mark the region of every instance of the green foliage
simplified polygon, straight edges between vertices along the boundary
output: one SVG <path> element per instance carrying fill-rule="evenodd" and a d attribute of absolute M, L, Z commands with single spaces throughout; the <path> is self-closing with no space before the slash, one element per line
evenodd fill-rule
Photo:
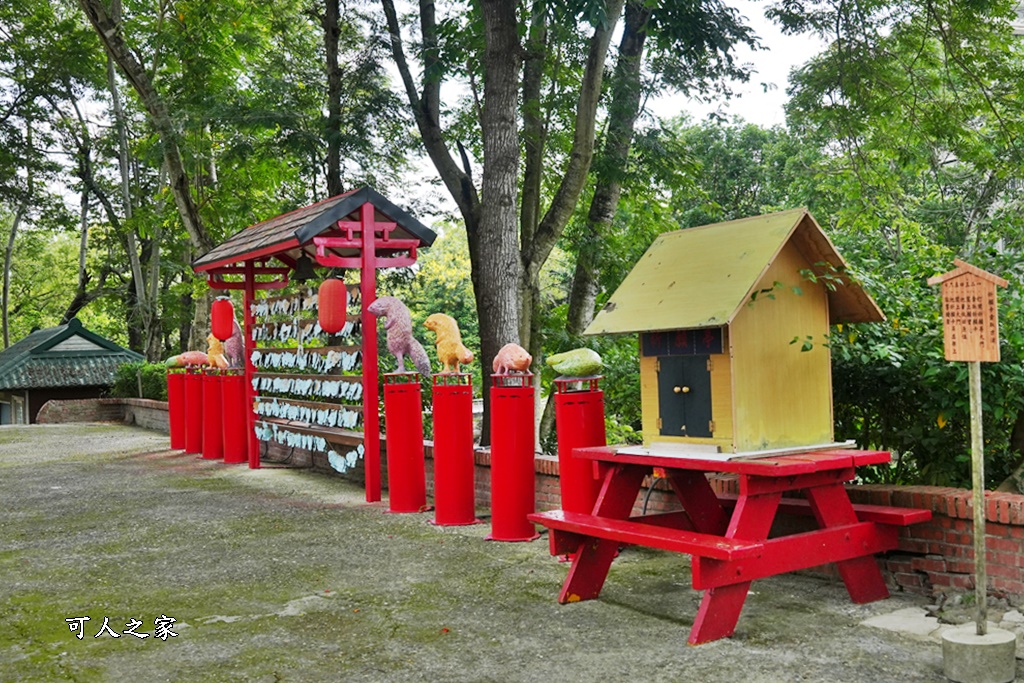
<path fill-rule="evenodd" d="M 141 361 L 122 364 L 117 371 L 114 383 L 110 390 L 110 396 L 120 398 L 144 398 L 163 401 L 167 401 L 167 391 L 166 366 L 160 363 L 150 363 Z"/>
<path fill-rule="evenodd" d="M 457 225 L 446 225 L 430 249 L 422 251 L 414 271 L 390 274 L 381 288 L 380 295 L 390 294 L 402 300 L 410 310 L 414 337 L 422 343 L 431 361 L 433 371 L 440 371 L 433 334 L 422 325 L 431 313 L 443 313 L 452 317 L 458 322 L 463 344 L 475 354 L 474 361 L 461 369 L 471 373 L 475 394 L 480 395 L 482 385 L 479 326 L 473 292 L 465 228 Z M 379 337 L 383 372 L 395 369 L 395 361 L 387 351 L 383 332 Z M 406 359 L 408 370 L 410 361 Z"/>
<path fill-rule="evenodd" d="M 1013 3 L 910 2 L 906 4 L 785 0 L 771 10 L 789 30 L 814 32 L 828 39 L 830 47 L 794 74 L 788 114 L 792 130 L 822 154 L 809 159 L 805 182 L 815 189 L 811 207 L 888 317 L 886 324 L 837 327 L 831 339 L 837 437 L 857 439 L 860 445 L 894 450 L 895 464 L 870 475 L 887 481 L 969 485 L 970 421 L 965 365 L 944 361 L 938 289 L 925 285 L 927 277 L 951 269 L 954 256 L 1006 277 L 1011 283 L 1000 301 L 1003 362 L 983 365 L 984 434 L 989 485 L 996 485 L 1016 467 L 1022 456 L 1012 438 L 1022 414 L 1021 277 L 1022 234 L 1020 178 L 1023 62 L 1019 41 L 1008 30 Z"/>

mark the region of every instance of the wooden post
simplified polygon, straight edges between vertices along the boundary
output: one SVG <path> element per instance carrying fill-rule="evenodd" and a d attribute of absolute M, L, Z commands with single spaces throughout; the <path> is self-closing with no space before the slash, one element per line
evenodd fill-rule
<path fill-rule="evenodd" d="M 928 279 L 928 285 L 941 285 L 945 357 L 948 361 L 964 361 L 968 362 L 971 430 L 973 537 L 975 565 L 976 632 L 979 637 L 987 634 L 987 590 L 984 452 L 983 447 L 981 379 L 980 362 L 998 362 L 1000 358 L 996 286 L 1006 287 L 1006 280 L 959 260 L 955 259 L 956 270 Z"/>
<path fill-rule="evenodd" d="M 968 362 L 969 374 L 971 418 L 972 454 L 972 496 L 973 518 L 973 537 L 975 564 L 976 631 L 979 636 L 987 634 L 987 586 L 986 545 L 985 541 L 986 529 L 984 492 L 985 486 L 982 417 L 981 374 L 979 361 Z"/>

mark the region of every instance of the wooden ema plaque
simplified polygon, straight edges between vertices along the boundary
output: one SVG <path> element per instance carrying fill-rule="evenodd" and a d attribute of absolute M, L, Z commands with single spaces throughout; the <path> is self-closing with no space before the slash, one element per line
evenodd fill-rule
<path fill-rule="evenodd" d="M 1000 356 L 996 286 L 1007 287 L 1006 280 L 959 260 L 954 259 L 957 269 L 928 279 L 928 285 L 941 285 L 942 312 L 944 331 L 945 359 L 951 361 L 986 362 L 999 362 Z"/>

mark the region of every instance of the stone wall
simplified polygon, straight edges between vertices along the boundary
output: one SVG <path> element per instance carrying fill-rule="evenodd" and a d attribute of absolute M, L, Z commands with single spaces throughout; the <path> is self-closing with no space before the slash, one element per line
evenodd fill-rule
<path fill-rule="evenodd" d="M 127 398 L 94 398 L 92 399 L 52 400 L 43 405 L 37 417 L 37 422 L 41 424 L 52 423 L 85 422 L 118 422 L 135 425 L 158 432 L 169 434 L 169 424 L 168 411 L 166 402 L 147 399 Z"/>

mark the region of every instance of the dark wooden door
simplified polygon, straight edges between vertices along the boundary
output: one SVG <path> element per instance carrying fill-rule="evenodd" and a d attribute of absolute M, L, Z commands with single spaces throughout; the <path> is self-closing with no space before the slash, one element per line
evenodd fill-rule
<path fill-rule="evenodd" d="M 712 437 L 711 380 L 708 355 L 690 356 L 664 356 L 659 358 L 658 387 L 659 402 L 660 434 L 675 436 Z"/>

